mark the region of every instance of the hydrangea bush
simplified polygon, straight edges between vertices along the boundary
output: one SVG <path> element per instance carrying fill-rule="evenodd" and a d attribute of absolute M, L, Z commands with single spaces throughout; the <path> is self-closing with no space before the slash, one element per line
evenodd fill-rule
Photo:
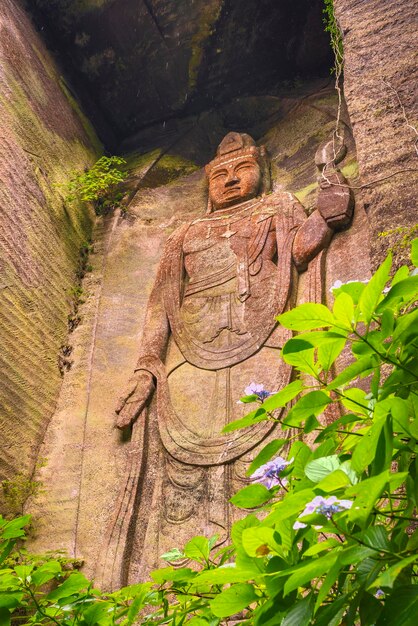
<path fill-rule="evenodd" d="M 391 259 L 389 255 L 368 283 L 356 281 L 335 286 L 332 310 L 320 304 L 304 304 L 278 317 L 279 323 L 297 333 L 283 347 L 281 358 L 295 368 L 295 379 L 285 388 L 271 394 L 259 382 L 249 384 L 242 402 L 255 403 L 253 412 L 226 427 L 230 431 L 263 420 L 277 420 L 276 436 L 256 455 L 248 471 L 249 484 L 232 497 L 231 502 L 243 510 L 243 518 L 233 525 L 230 546 L 217 547 L 217 537 L 196 536 L 184 548 L 176 548 L 161 557 L 171 562 L 189 557 L 188 567 L 165 567 L 151 573 L 153 582 L 131 586 L 108 595 L 100 593 L 80 572 L 65 573 L 57 560 L 28 561 L 12 548 L 27 520 L 2 521 L 0 555 L 4 568 L 0 574 L 0 623 L 49 624 L 82 624 L 86 626 L 133 623 L 208 626 L 238 622 L 250 626 L 415 626 L 418 609 L 418 532 L 415 519 L 418 494 L 417 464 L 418 415 L 418 274 L 404 265 L 391 278 Z M 412 245 L 412 263 L 418 265 L 418 239 Z M 281 418 L 275 417 L 277 409 L 285 407 Z"/>

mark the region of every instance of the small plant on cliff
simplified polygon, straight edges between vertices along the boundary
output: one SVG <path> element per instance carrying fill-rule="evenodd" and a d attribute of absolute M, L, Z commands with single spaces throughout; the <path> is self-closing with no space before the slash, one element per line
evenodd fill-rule
<path fill-rule="evenodd" d="M 330 34 L 331 46 L 333 50 L 335 59 L 336 67 L 332 68 L 336 73 L 339 69 L 340 73 L 343 68 L 343 60 L 344 56 L 342 35 L 335 16 L 334 7 L 334 0 L 324 0 L 324 10 L 323 8 L 324 17 L 325 31 Z"/>
<path fill-rule="evenodd" d="M 379 237 L 387 239 L 389 245 L 388 249 L 394 256 L 396 266 L 407 261 L 408 250 L 413 240 L 418 235 L 418 223 L 411 226 L 401 226 L 385 231 L 379 233 Z"/>
<path fill-rule="evenodd" d="M 331 46 L 334 56 L 334 64 L 332 71 L 335 75 L 335 87 L 338 97 L 338 107 L 335 131 L 333 135 L 334 147 L 334 154 L 337 154 L 340 147 L 343 142 L 343 137 L 340 131 L 340 122 L 342 102 L 342 89 L 341 82 L 344 66 L 344 60 L 343 39 L 342 34 L 337 21 L 334 10 L 334 0 L 324 0 L 324 6 L 323 10 L 324 16 L 325 31 L 329 33 Z"/>
<path fill-rule="evenodd" d="M 96 214 L 100 215 L 118 206 L 123 196 L 119 189 L 120 185 L 127 177 L 127 173 L 121 168 L 126 162 L 123 158 L 116 156 L 107 157 L 103 156 L 89 169 L 82 173 L 78 173 L 73 175 L 66 187 L 66 200 L 71 202 L 77 199 L 87 202 L 92 202 L 94 206 Z"/>

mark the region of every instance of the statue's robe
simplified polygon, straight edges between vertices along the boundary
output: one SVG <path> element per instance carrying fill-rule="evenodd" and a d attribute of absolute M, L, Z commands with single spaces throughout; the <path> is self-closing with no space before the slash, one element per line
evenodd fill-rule
<path fill-rule="evenodd" d="M 306 219 L 302 206 L 291 194 L 279 192 L 249 203 L 248 212 L 230 212 L 231 218 L 225 224 L 215 213 L 180 227 L 167 241 L 151 296 L 137 368 L 151 372 L 156 380 L 156 389 L 148 411 L 143 412 L 134 427 L 136 444 L 133 448 L 134 462 L 126 477 L 125 494 L 116 511 L 116 521 L 107 545 L 107 562 L 112 559 L 116 574 L 107 578 L 112 584 L 145 580 L 152 569 L 162 565 L 160 555 L 175 547 L 181 548 L 193 535 L 219 535 L 220 541 L 225 540 L 236 515 L 228 500 L 248 480 L 245 476 L 249 463 L 270 435 L 275 423 L 264 421 L 245 429 L 222 434 L 222 428 L 228 423 L 245 415 L 252 406 L 236 404 L 250 382 L 263 383 L 266 390 L 277 391 L 289 382 L 292 369 L 279 359 L 279 351 L 290 333 L 279 326 L 275 317 L 292 304 L 296 289 L 297 274 L 292 258 L 292 246 L 295 235 Z M 188 261 L 194 253 L 207 255 L 207 267 L 195 275 L 187 272 Z M 268 237 L 270 245 L 275 237 L 274 255 L 264 255 Z M 162 339 L 169 328 L 167 350 L 161 351 Z M 234 235 L 221 237 L 226 226 Z M 117 571 L 122 570 L 126 573 L 118 578 Z"/>
<path fill-rule="evenodd" d="M 292 245 L 295 234 L 306 218 L 302 207 L 289 193 L 269 195 L 255 203 L 250 200 L 248 211 L 226 212 L 231 218 L 222 220 L 216 213 L 179 228 L 168 240 L 161 260 L 155 287 L 170 328 L 168 348 L 164 361 L 153 350 L 152 334 L 145 334 L 138 366 L 151 372 L 157 380 L 156 395 L 148 418 L 156 421 L 161 445 L 159 460 L 153 460 L 155 479 L 151 504 L 138 503 L 137 520 L 148 518 L 146 533 L 140 521 L 141 533 L 135 532 L 134 554 L 145 558 L 145 568 L 156 567 L 155 557 L 182 543 L 195 534 L 219 534 L 222 538 L 228 533 L 232 517 L 227 500 L 244 483 L 249 453 L 267 437 L 273 426 L 271 422 L 264 421 L 246 429 L 222 435 L 222 428 L 229 422 L 243 416 L 250 407 L 236 404 L 251 381 L 264 384 L 266 389 L 276 391 L 288 383 L 291 369 L 280 361 L 278 351 L 289 335 L 277 326 L 276 316 L 282 312 L 290 300 L 295 273 L 292 261 Z M 188 276 L 186 269 L 187 256 L 202 252 L 213 262 L 201 274 Z M 274 259 L 262 258 L 268 235 L 276 237 Z M 131 565 L 131 580 L 144 566 L 139 567 L 134 556 Z M 227 228 L 235 234 L 229 237 L 218 235 Z M 155 556 L 146 559 L 148 546 Z M 207 236 L 202 238 L 202 226 Z"/>

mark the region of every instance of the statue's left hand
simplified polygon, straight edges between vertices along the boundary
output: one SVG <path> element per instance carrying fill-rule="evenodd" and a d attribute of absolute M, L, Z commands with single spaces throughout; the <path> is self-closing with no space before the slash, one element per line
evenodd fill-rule
<path fill-rule="evenodd" d="M 347 227 L 350 223 L 352 218 L 354 203 L 352 194 L 345 178 L 339 170 L 331 169 L 329 171 L 325 171 L 323 176 L 319 180 L 319 190 L 317 202 L 317 209 L 329 227 L 333 230 L 340 230 Z"/>
<path fill-rule="evenodd" d="M 139 370 L 130 378 L 124 392 L 119 400 L 115 410 L 117 414 L 116 426 L 121 429 L 125 428 L 133 424 L 139 415 L 154 389 L 154 383 L 152 374 L 144 370 Z"/>

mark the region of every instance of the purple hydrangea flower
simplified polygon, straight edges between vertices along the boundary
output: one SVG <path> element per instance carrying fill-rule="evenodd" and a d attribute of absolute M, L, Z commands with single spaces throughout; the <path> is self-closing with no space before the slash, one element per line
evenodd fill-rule
<path fill-rule="evenodd" d="M 286 478 L 281 478 L 280 475 L 286 467 L 292 463 L 294 459 L 287 461 L 279 456 L 276 458 L 261 466 L 252 474 L 251 479 L 253 483 L 258 483 L 262 484 L 269 489 L 275 486 L 281 485 L 285 485 L 287 482 Z"/>
<path fill-rule="evenodd" d="M 307 504 L 303 512 L 299 515 L 298 520 L 294 523 L 293 527 L 295 530 L 307 527 L 303 522 L 298 521 L 301 517 L 315 513 L 321 514 L 330 519 L 334 514 L 344 510 L 350 509 L 353 503 L 349 500 L 339 499 L 333 496 L 326 498 L 322 496 L 316 496 L 312 501 Z M 314 528 L 321 528 L 319 525 Z"/>
<path fill-rule="evenodd" d="M 273 393 L 264 389 L 264 385 L 263 384 L 259 384 L 252 382 L 251 384 L 246 387 L 244 391 L 245 395 L 249 396 L 250 395 L 256 395 L 259 399 L 263 401 Z"/>

